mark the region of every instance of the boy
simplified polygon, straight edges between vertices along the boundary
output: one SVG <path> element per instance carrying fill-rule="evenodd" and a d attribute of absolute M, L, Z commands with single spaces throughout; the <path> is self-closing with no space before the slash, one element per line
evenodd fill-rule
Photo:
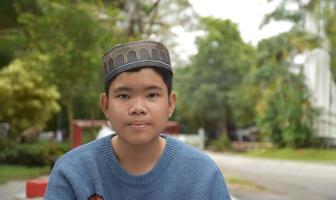
<path fill-rule="evenodd" d="M 220 170 L 207 156 L 191 147 L 160 133 L 164 130 L 168 119 L 174 111 L 176 100 L 176 95 L 172 90 L 172 78 L 173 74 L 170 62 L 168 50 L 160 43 L 152 41 L 138 41 L 115 46 L 103 58 L 105 90 L 100 99 L 101 108 L 111 123 L 113 129 L 116 133 L 82 146 L 71 151 L 58 160 L 51 174 L 45 198 L 47 200 L 68 200 L 72 199 L 87 200 L 179 200 L 229 200 L 230 196 Z"/>

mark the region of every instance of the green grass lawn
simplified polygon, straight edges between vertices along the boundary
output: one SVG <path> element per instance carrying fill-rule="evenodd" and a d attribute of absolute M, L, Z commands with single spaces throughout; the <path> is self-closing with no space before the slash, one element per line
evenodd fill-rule
<path fill-rule="evenodd" d="M 44 175 L 47 175 L 49 172 L 49 168 L 48 166 L 44 167 L 28 167 L 24 166 L 8 165 L 0 165 L 0 184 L 2 184 L 8 181 L 13 180 L 17 180 L 33 178 Z"/>
<path fill-rule="evenodd" d="M 263 158 L 282 159 L 289 160 L 306 161 L 321 162 L 328 163 L 332 163 L 336 164 L 336 149 L 332 150 L 320 149 L 293 149 L 286 148 L 282 149 L 275 149 L 255 150 L 244 153 L 245 156 Z"/>
<path fill-rule="evenodd" d="M 244 178 L 239 177 L 227 176 L 226 177 L 226 182 L 229 188 L 241 188 L 257 191 L 262 191 L 266 190 L 265 188 L 259 185 Z"/>

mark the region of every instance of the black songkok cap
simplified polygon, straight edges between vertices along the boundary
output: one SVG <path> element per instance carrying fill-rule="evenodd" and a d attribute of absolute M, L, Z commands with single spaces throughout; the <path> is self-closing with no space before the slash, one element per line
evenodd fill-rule
<path fill-rule="evenodd" d="M 105 88 L 108 88 L 109 81 L 121 73 L 132 69 L 144 67 L 156 67 L 164 69 L 170 72 L 171 76 L 173 74 L 170 61 L 169 53 L 167 48 L 162 44 L 158 42 L 154 41 L 146 41 L 142 40 L 144 41 L 139 41 L 126 43 L 117 45 L 110 50 L 104 55 L 102 59 L 104 80 Z"/>

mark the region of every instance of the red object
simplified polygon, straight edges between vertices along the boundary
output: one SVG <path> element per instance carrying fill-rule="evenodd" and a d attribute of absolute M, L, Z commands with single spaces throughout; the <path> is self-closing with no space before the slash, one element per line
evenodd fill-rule
<path fill-rule="evenodd" d="M 82 134 L 82 129 L 78 124 L 74 123 L 72 124 L 73 126 L 73 130 L 74 132 L 72 142 L 72 148 L 74 148 L 81 145 L 83 143 Z"/>
<path fill-rule="evenodd" d="M 26 183 L 26 198 L 44 197 L 48 181 L 48 178 L 43 178 L 45 179 L 36 179 L 28 180 Z"/>
<path fill-rule="evenodd" d="M 71 148 L 74 148 L 78 146 L 82 145 L 83 141 L 83 130 L 84 128 L 95 127 L 102 127 L 102 126 L 107 124 L 107 121 L 105 120 L 83 120 L 75 119 L 72 121 L 73 133 L 71 138 L 70 138 L 71 140 L 70 145 L 71 143 Z"/>
<path fill-rule="evenodd" d="M 164 133 L 173 134 L 180 134 L 180 130 L 181 128 L 179 123 L 175 121 L 168 121 L 166 125 L 166 127 L 164 131 Z"/>

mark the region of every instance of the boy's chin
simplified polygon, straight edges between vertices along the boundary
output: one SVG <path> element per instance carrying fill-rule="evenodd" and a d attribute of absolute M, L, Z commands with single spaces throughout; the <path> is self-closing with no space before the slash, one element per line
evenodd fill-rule
<path fill-rule="evenodd" d="M 132 145 L 144 145 L 151 144 L 151 143 L 159 141 L 160 137 L 160 134 L 156 134 L 138 133 L 133 133 L 129 134 L 129 132 L 126 136 L 126 134 L 120 134 L 118 139 L 120 139 Z"/>

